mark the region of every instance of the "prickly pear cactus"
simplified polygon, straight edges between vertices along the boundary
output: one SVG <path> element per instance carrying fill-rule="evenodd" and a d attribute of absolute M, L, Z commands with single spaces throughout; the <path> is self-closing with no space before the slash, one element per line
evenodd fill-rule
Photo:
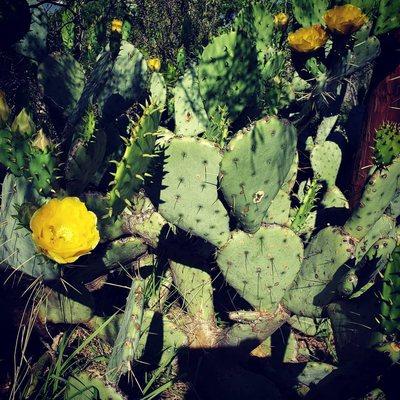
<path fill-rule="evenodd" d="M 383 169 L 377 169 L 374 174 L 370 177 L 367 183 L 358 207 L 346 223 L 344 229 L 357 239 L 363 238 L 381 216 L 394 198 L 399 186 L 400 170 L 400 157 L 396 157 L 390 165 Z"/>
<path fill-rule="evenodd" d="M 235 119 L 243 110 L 255 94 L 257 83 L 257 62 L 256 49 L 244 32 L 234 31 L 230 31 L 214 38 L 210 44 L 205 48 L 201 56 L 198 68 L 199 86 L 201 95 L 204 102 L 207 113 L 210 116 L 217 114 L 220 107 L 226 108 L 231 119 Z"/>
<path fill-rule="evenodd" d="M 161 116 L 161 112 L 159 106 L 151 103 L 143 109 L 143 114 L 138 121 L 130 127 L 130 135 L 126 142 L 126 148 L 121 160 L 116 163 L 117 167 L 113 177 L 112 186 L 109 194 L 111 210 L 112 214 L 115 215 L 120 212 L 128 205 L 133 195 L 139 190 L 145 179 L 144 177 L 149 168 L 152 158 L 156 157 L 155 150 L 156 137 Z"/>
<path fill-rule="evenodd" d="M 339 147 L 336 143 L 330 141 L 326 141 L 321 144 L 317 144 L 312 150 L 310 155 L 310 159 L 311 165 L 315 175 L 318 180 L 326 182 L 327 186 L 331 187 L 335 185 L 337 176 L 342 159 L 342 155 L 341 151 Z"/>
<path fill-rule="evenodd" d="M 82 398 L 83 399 L 115 400 L 123 400 L 127 398 L 124 395 L 120 393 L 118 389 L 112 385 L 103 381 L 102 379 L 88 372 L 84 371 L 72 376 L 68 380 L 65 395 L 66 400 Z"/>
<path fill-rule="evenodd" d="M 118 335 L 115 341 L 112 353 L 108 363 L 106 376 L 108 381 L 113 383 L 117 383 L 122 375 L 131 370 L 130 364 L 134 359 L 142 330 L 142 322 L 144 310 L 144 298 L 145 282 L 142 278 L 137 278 L 132 280 L 132 285 L 127 299 L 126 306 Z"/>
<path fill-rule="evenodd" d="M 375 163 L 380 166 L 382 166 L 390 164 L 396 156 L 397 157 L 400 153 L 400 124 L 390 123 L 386 123 L 381 126 L 376 132 L 375 139 Z"/>
<path fill-rule="evenodd" d="M 177 83 L 175 87 L 174 98 L 174 103 L 175 121 L 176 127 L 175 131 L 177 135 L 190 136 L 196 136 L 206 131 L 209 123 L 208 118 L 200 92 L 198 78 L 196 69 L 193 67 L 186 71 L 183 77 Z"/>
<path fill-rule="evenodd" d="M 270 205 L 286 178 L 294 160 L 296 152 L 296 131 L 293 126 L 276 118 L 272 118 L 268 120 L 260 120 L 248 129 L 241 131 L 229 142 L 221 164 L 220 178 L 222 191 L 235 216 L 244 230 L 250 232 L 257 231 Z"/>
<path fill-rule="evenodd" d="M 374 30 L 375 35 L 381 35 L 395 29 L 400 27 L 400 17 L 398 12 L 400 5 L 399 0 L 379 0 L 378 16 Z"/>
<path fill-rule="evenodd" d="M 187 137 L 178 137 L 170 140 L 165 151 L 164 177 L 161 184 L 163 189 L 161 189 L 159 211 L 165 219 L 191 234 L 195 234 L 210 242 L 218 247 L 222 246 L 229 238 L 229 221 L 227 212 L 218 197 L 217 188 L 217 179 L 222 156 L 219 147 L 206 140 Z"/>
<path fill-rule="evenodd" d="M 239 294 L 257 310 L 275 311 L 287 288 L 291 285 L 299 270 L 303 257 L 303 247 L 301 241 L 294 232 L 287 228 L 276 225 L 268 225 L 261 228 L 253 235 L 238 231 L 233 233 L 232 237 L 220 251 L 217 257 L 217 262 L 227 282 L 237 290 Z"/>
<path fill-rule="evenodd" d="M 381 315 L 380 324 L 385 334 L 392 335 L 400 335 L 400 295 L 397 290 L 400 286 L 400 248 L 397 246 L 391 256 L 391 259 L 387 265 L 384 274 L 381 298 Z"/>
<path fill-rule="evenodd" d="M 215 312 L 213 302 L 213 290 L 210 276 L 207 272 L 200 269 L 185 265 L 175 262 L 171 262 L 171 269 L 175 285 L 185 301 L 185 306 L 193 317 L 202 321 L 214 322 L 215 317 Z"/>
<path fill-rule="evenodd" d="M 99 168 L 103 160 L 105 154 L 107 141 L 106 136 L 103 130 L 97 126 L 97 121 L 93 107 L 89 107 L 87 111 L 82 117 L 80 122 L 74 129 L 74 133 L 70 150 L 68 156 L 65 172 L 65 176 L 67 183 L 67 191 L 71 194 L 80 194 L 88 185 Z"/>
<path fill-rule="evenodd" d="M 320 317 L 322 312 L 322 308 L 330 303 L 337 294 L 337 287 L 343 276 L 347 273 L 349 268 L 346 264 L 353 256 L 355 243 L 353 238 L 337 227 L 327 227 L 316 234 L 305 249 L 304 260 L 299 273 L 292 285 L 286 292 L 283 303 L 289 310 L 298 315 L 313 317 Z"/>
<path fill-rule="evenodd" d="M 82 67 L 71 55 L 67 54 L 54 53 L 46 57 L 39 67 L 38 72 L 38 79 L 45 96 L 50 102 L 50 104 L 58 108 L 67 116 L 72 112 L 80 97 L 84 88 L 84 72 Z"/>
<path fill-rule="evenodd" d="M 0 227 L 0 237 L 2 241 L 0 248 L 0 253 L 1 267 L 22 272 L 34 277 L 42 277 L 45 281 L 56 279 L 60 276 L 60 268 L 42 255 L 38 253 L 32 240 L 31 235 L 28 229 L 19 226 L 19 222 L 16 217 L 18 213 L 17 207 L 28 202 L 36 203 L 41 201 L 35 192 L 32 185 L 27 182 L 24 178 L 17 178 L 10 174 L 5 177 L 2 185 Z"/>
<path fill-rule="evenodd" d="M 329 2 L 328 0 L 315 0 L 311 1 L 303 0 L 291 0 L 292 5 L 293 9 L 293 13 L 297 21 L 302 25 L 306 27 L 315 24 L 322 23 L 323 21 L 322 17 L 325 12 L 328 8 Z"/>

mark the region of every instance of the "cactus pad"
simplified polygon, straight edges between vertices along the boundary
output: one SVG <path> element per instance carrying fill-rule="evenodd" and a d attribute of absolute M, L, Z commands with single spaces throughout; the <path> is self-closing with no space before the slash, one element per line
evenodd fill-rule
<path fill-rule="evenodd" d="M 203 51 L 198 68 L 200 90 L 209 118 L 218 112 L 219 107 L 226 108 L 231 119 L 235 119 L 243 110 L 255 93 L 257 86 L 257 57 L 255 49 L 248 37 L 242 32 L 230 31 L 214 38 L 210 44 Z"/>
<path fill-rule="evenodd" d="M 155 152 L 156 134 L 158 129 L 161 116 L 161 112 L 158 105 L 151 104 L 143 109 L 143 114 L 140 118 L 130 129 L 130 135 L 126 144 L 126 148 L 121 160 L 117 165 L 111 190 L 109 194 L 112 211 L 114 215 L 123 210 L 130 201 L 132 197 L 139 189 L 142 185 L 144 180 L 144 174 L 147 172 L 153 157 L 156 157 Z"/>
<path fill-rule="evenodd" d="M 379 11 L 378 16 L 374 30 L 374 34 L 380 35 L 400 27 L 400 13 L 399 15 L 400 4 L 399 0 L 380 0 L 379 5 Z"/>
<path fill-rule="evenodd" d="M 400 285 L 400 248 L 397 246 L 392 254 L 391 259 L 386 267 L 384 275 L 381 299 L 381 326 L 386 334 L 395 334 L 400 335 L 400 295 L 399 291 Z"/>
<path fill-rule="evenodd" d="M 33 190 L 32 184 L 27 183 L 24 178 L 17 178 L 11 175 L 7 175 L 3 182 L 2 188 L 0 222 L 0 236 L 2 243 L 0 243 L 0 264 L 30 275 L 36 278 L 41 277 L 45 280 L 50 280 L 57 279 L 60 274 L 60 268 L 42 255 L 38 253 L 29 230 L 20 226 L 15 216 L 18 214 L 16 207 L 28 202 L 37 203 L 39 199 Z"/>
<path fill-rule="evenodd" d="M 67 54 L 54 53 L 48 56 L 39 67 L 38 72 L 38 79 L 46 98 L 55 106 L 59 108 L 68 116 L 76 105 L 82 93 L 84 86 L 84 72 L 82 67 L 71 55 Z"/>
<path fill-rule="evenodd" d="M 381 166 L 390 164 L 394 158 L 400 155 L 400 124 L 392 123 L 386 123 L 381 126 L 376 132 L 375 139 L 375 164 Z"/>
<path fill-rule="evenodd" d="M 237 290 L 239 294 L 257 310 L 275 311 L 286 290 L 292 283 L 300 267 L 303 257 L 303 247 L 301 241 L 294 232 L 287 228 L 276 225 L 268 225 L 261 228 L 253 235 L 238 231 L 234 232 L 232 237 L 219 253 L 217 258 L 217 262 L 227 282 Z"/>
<path fill-rule="evenodd" d="M 251 128 L 239 132 L 229 143 L 221 164 L 221 187 L 225 198 L 239 222 L 245 231 L 254 232 L 259 228 L 268 208 L 284 182 L 295 157 L 296 151 L 296 131 L 293 126 L 272 117 L 269 121 L 261 120 L 257 121 Z"/>
<path fill-rule="evenodd" d="M 208 273 L 197 268 L 181 264 L 176 262 L 171 262 L 171 268 L 174 282 L 178 290 L 184 299 L 184 303 L 188 311 L 194 318 L 206 321 L 214 321 L 215 317 L 213 298 L 213 288 L 211 282 L 211 278 Z"/>
<path fill-rule="evenodd" d="M 218 199 L 217 186 L 217 180 L 219 169 L 219 164 L 222 158 L 218 147 L 204 139 L 196 139 L 188 137 L 172 138 L 165 152 L 164 176 L 160 198 L 159 212 L 166 220 L 191 233 L 199 236 L 217 246 L 222 246 L 229 238 L 229 221 L 227 212 L 222 204 Z"/>
<path fill-rule="evenodd" d="M 328 8 L 329 4 L 329 0 L 315 0 L 311 1 L 305 0 L 291 0 L 292 5 L 293 9 L 293 13 L 296 19 L 301 25 L 305 26 L 309 26 L 314 24 L 323 23 L 323 18 L 322 20 L 323 15 Z"/>
<path fill-rule="evenodd" d="M 341 151 L 339 147 L 336 143 L 330 141 L 326 141 L 322 143 L 315 146 L 312 150 L 310 157 L 310 162 L 316 178 L 320 181 L 325 181 L 328 187 L 331 187 L 335 185 L 336 180 L 340 165 L 342 157 Z"/>
<path fill-rule="evenodd" d="M 142 322 L 144 310 L 144 280 L 139 279 L 133 279 L 130 291 L 126 303 L 124 314 L 118 334 L 114 344 L 113 350 L 108 363 L 106 375 L 108 382 L 117 383 L 122 375 L 131 370 L 130 364 L 134 359 L 140 337 L 142 330 Z"/>
<path fill-rule="evenodd" d="M 273 223 L 281 225 L 285 225 L 288 226 L 290 222 L 289 214 L 290 210 L 291 203 L 290 196 L 284 191 L 280 189 L 275 197 L 271 203 L 263 220 L 263 222 L 271 224 Z"/>
<path fill-rule="evenodd" d="M 392 200 L 395 196 L 400 184 L 399 180 L 400 176 L 400 156 L 393 160 L 393 162 L 384 169 L 377 169 L 369 179 L 366 185 L 359 204 L 343 228 L 357 239 L 363 238 L 382 215 Z"/>
<path fill-rule="evenodd" d="M 186 136 L 196 136 L 206 131 L 208 124 L 208 117 L 204 107 L 204 104 L 201 98 L 197 74 L 195 67 L 187 70 L 181 80 L 176 84 L 174 94 L 174 103 L 176 128 L 175 130 L 176 134 Z"/>
<path fill-rule="evenodd" d="M 284 304 L 289 310 L 298 315 L 313 317 L 321 317 L 322 307 L 324 307 L 334 298 L 338 284 L 348 270 L 346 263 L 353 256 L 354 250 L 354 243 L 353 239 L 338 228 L 332 227 L 327 227 L 319 232 L 311 241 L 305 250 L 304 260 L 299 273 L 293 284 L 286 293 L 284 300 Z"/>

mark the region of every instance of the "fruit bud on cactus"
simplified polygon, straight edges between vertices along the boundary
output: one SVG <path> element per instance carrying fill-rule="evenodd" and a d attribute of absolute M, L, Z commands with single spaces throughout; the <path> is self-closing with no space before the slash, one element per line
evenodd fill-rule
<path fill-rule="evenodd" d="M 121 20 L 117 19 L 113 19 L 111 23 L 111 32 L 114 32 L 121 33 L 122 29 L 123 22 Z"/>
<path fill-rule="evenodd" d="M 8 121 L 10 113 L 10 109 L 7 103 L 4 92 L 0 91 L 0 124 L 3 125 Z"/>
<path fill-rule="evenodd" d="M 319 49 L 324 46 L 328 39 L 328 35 L 324 29 L 321 25 L 317 24 L 309 27 L 299 29 L 293 32 L 288 35 L 288 43 L 291 48 L 296 51 L 302 53 L 307 53 L 315 51 Z"/>
<path fill-rule="evenodd" d="M 40 129 L 37 134 L 36 138 L 33 140 L 32 145 L 33 147 L 43 151 L 47 150 L 50 147 L 51 143 L 49 139 L 45 136 L 43 129 Z"/>
<path fill-rule="evenodd" d="M 350 35 L 358 30 L 366 23 L 368 19 L 366 15 L 357 7 L 350 4 L 340 6 L 336 6 L 328 11 L 324 14 L 323 18 L 329 30 L 334 33 L 342 35 Z"/>
<path fill-rule="evenodd" d="M 35 126 L 30 116 L 26 110 L 27 109 L 22 109 L 21 111 L 14 120 L 11 126 L 11 130 L 14 132 L 19 132 L 20 134 L 24 134 L 28 136 L 31 136 L 35 131 Z"/>
<path fill-rule="evenodd" d="M 274 16 L 274 25 L 277 27 L 281 27 L 283 28 L 287 26 L 288 22 L 288 15 L 282 12 L 280 12 Z"/>
<path fill-rule="evenodd" d="M 81 256 L 87 254 L 96 247 L 100 239 L 99 232 L 97 228 L 97 216 L 92 212 L 88 211 L 85 204 L 75 197 L 66 197 L 62 199 L 52 199 L 36 211 L 33 215 L 30 222 L 30 228 L 32 232 L 32 238 L 38 249 L 51 259 L 61 264 L 70 263 L 75 261 Z"/>
<path fill-rule="evenodd" d="M 161 60 L 158 58 L 150 58 L 147 62 L 148 68 L 152 71 L 157 72 L 160 70 L 161 66 Z"/>

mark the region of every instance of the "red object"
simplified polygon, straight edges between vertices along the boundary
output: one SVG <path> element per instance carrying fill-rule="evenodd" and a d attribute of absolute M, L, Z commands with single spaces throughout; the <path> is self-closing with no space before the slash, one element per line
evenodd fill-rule
<path fill-rule="evenodd" d="M 376 73 L 374 85 L 369 95 L 365 121 L 359 149 L 355 156 L 352 183 L 352 193 L 349 200 L 351 209 L 356 206 L 362 194 L 365 183 L 367 179 L 369 170 L 373 163 L 373 150 L 376 130 L 385 122 L 400 122 L 400 63 L 397 63 L 388 74 L 381 75 L 380 65 L 376 65 Z M 400 31 L 397 31 L 394 36 L 399 44 Z M 392 57 L 396 51 L 399 49 L 392 48 Z M 384 57 L 389 60 L 391 55 L 387 53 Z"/>

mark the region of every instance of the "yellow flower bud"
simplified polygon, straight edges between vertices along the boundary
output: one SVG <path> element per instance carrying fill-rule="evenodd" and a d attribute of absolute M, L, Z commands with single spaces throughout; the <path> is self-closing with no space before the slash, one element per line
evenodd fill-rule
<path fill-rule="evenodd" d="M 111 25 L 111 32 L 114 32 L 121 33 L 122 29 L 123 22 L 121 20 L 117 19 L 113 19 Z"/>
<path fill-rule="evenodd" d="M 41 150 L 44 151 L 49 147 L 51 143 L 49 139 L 45 136 L 43 129 L 40 129 L 38 132 L 36 137 L 32 143 L 32 146 Z"/>
<path fill-rule="evenodd" d="M 357 7 L 350 4 L 347 4 L 342 6 L 336 6 L 332 9 L 328 10 L 323 17 L 326 24 L 329 30 L 335 33 L 343 35 L 348 35 L 353 33 L 359 29 L 366 23 L 368 19 L 366 15 Z"/>
<path fill-rule="evenodd" d="M 10 109 L 7 103 L 4 92 L 0 91 L 0 123 L 6 123 L 8 120 L 10 113 Z"/>
<path fill-rule="evenodd" d="M 274 23 L 276 27 L 284 27 L 287 25 L 288 21 L 288 15 L 282 12 L 280 12 L 274 16 Z"/>
<path fill-rule="evenodd" d="M 161 66 L 161 60 L 158 58 L 152 58 L 147 61 L 148 68 L 152 71 L 154 71 L 158 72 L 160 70 Z"/>
<path fill-rule="evenodd" d="M 290 47 L 295 50 L 299 52 L 306 53 L 314 51 L 324 46 L 328 39 L 328 35 L 321 25 L 317 24 L 309 27 L 301 28 L 293 32 L 288 35 L 288 42 Z"/>
<path fill-rule="evenodd" d="M 25 134 L 29 136 L 33 134 L 35 131 L 35 126 L 30 116 L 25 109 L 22 109 L 21 111 L 14 120 L 11 126 L 11 130 L 14 132 L 18 132 L 22 134 Z"/>
<path fill-rule="evenodd" d="M 66 197 L 62 199 L 52 199 L 37 210 L 33 215 L 30 221 L 30 228 L 32 232 L 32 238 L 38 249 L 51 259 L 61 264 L 74 262 L 81 256 L 87 254 L 96 247 L 100 239 L 99 232 L 97 228 L 97 216 L 92 212 L 88 211 L 85 204 L 76 197 Z"/>

